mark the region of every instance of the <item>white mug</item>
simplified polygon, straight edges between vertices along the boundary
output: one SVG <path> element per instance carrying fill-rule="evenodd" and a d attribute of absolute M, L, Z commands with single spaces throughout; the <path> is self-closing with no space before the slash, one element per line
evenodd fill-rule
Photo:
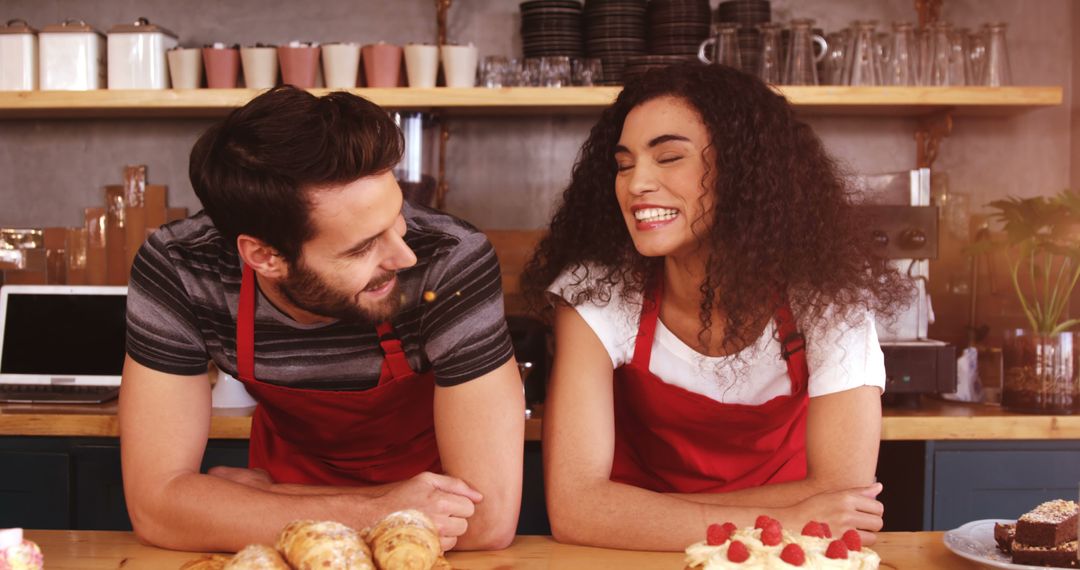
<path fill-rule="evenodd" d="M 356 88 L 359 73 L 360 53 L 360 45 L 351 43 L 336 43 L 332 44 L 323 44 L 321 54 L 326 88 Z"/>
<path fill-rule="evenodd" d="M 203 68 L 203 56 L 200 48 L 176 48 L 166 52 L 173 89 L 195 89 L 200 87 Z"/>
<path fill-rule="evenodd" d="M 442 62 L 445 74 L 447 87 L 474 87 L 476 83 L 476 74 L 478 59 L 478 51 L 475 45 L 441 45 Z"/>
<path fill-rule="evenodd" d="M 422 44 L 408 44 L 403 48 L 408 82 L 409 87 L 431 88 L 436 86 L 436 81 L 439 63 L 439 49 L 436 45 Z"/>
<path fill-rule="evenodd" d="M 278 69 L 277 48 L 269 45 L 269 47 L 244 47 L 240 49 L 241 61 L 246 87 L 252 89 L 266 89 L 274 87 L 277 82 Z"/>

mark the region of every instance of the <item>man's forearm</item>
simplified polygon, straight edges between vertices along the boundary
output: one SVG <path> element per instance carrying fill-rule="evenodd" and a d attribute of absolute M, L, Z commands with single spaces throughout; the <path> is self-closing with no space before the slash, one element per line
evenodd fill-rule
<path fill-rule="evenodd" d="M 358 529 L 368 526 L 384 514 L 376 499 L 354 494 L 293 494 L 272 492 L 211 476 L 190 473 L 176 476 L 153 496 L 136 498 L 130 506 L 133 525 L 139 538 L 154 545 L 172 549 L 200 551 L 236 551 L 251 543 L 273 544 L 282 528 L 290 521 L 298 519 L 333 519 Z"/>

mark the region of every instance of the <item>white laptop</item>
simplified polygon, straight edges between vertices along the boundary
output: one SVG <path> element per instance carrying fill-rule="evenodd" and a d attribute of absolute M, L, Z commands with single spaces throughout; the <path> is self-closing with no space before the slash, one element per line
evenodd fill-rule
<path fill-rule="evenodd" d="M 126 286 L 9 285 L 0 287 L 0 401 L 28 403 L 97 403 L 116 397 L 119 390 L 126 343 Z"/>

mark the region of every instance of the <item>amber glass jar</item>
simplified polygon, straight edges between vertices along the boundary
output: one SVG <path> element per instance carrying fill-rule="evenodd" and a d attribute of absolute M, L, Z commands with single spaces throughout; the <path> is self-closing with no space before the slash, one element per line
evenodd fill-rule
<path fill-rule="evenodd" d="M 1080 368 L 1078 364 L 1078 349 L 1075 333 L 1069 332 L 1052 335 L 1038 334 L 1022 329 L 1006 330 L 1003 347 L 1003 367 L 1002 406 L 1009 411 L 1038 414 L 1072 414 L 1080 411 Z"/>

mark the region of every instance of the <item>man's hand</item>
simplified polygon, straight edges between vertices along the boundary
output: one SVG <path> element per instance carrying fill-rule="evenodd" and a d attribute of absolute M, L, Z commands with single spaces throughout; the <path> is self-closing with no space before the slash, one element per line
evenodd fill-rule
<path fill-rule="evenodd" d="M 456 545 L 458 537 L 464 534 L 468 527 L 468 519 L 475 511 L 475 504 L 483 499 L 482 495 L 460 479 L 428 472 L 424 472 L 400 483 L 378 500 L 386 507 L 386 514 L 403 509 L 417 509 L 425 513 L 433 520 L 439 533 L 443 549 L 450 550 Z"/>
<path fill-rule="evenodd" d="M 248 469 L 223 466 L 216 466 L 209 469 L 207 474 L 213 476 L 251 487 L 264 490 L 270 490 L 274 484 L 267 471 L 260 469 Z"/>

